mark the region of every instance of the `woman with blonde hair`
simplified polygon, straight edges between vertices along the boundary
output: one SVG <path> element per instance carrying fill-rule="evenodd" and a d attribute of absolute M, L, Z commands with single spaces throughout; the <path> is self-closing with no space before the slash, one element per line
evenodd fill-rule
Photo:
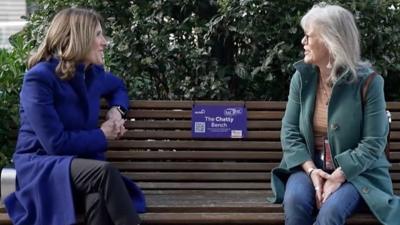
<path fill-rule="evenodd" d="M 124 115 L 129 106 L 127 91 L 122 80 L 103 69 L 106 41 L 103 35 L 100 16 L 92 10 L 77 8 L 68 8 L 59 12 L 52 21 L 42 44 L 29 61 L 29 69 L 25 74 L 20 96 L 20 129 L 16 148 L 13 158 L 17 172 L 18 190 L 5 199 L 5 205 L 14 225 L 68 225 L 77 223 L 75 211 L 84 210 L 86 224 L 101 225 L 133 225 L 141 223 L 138 214 L 145 211 L 145 201 L 141 190 L 131 181 L 122 176 L 118 170 L 104 160 L 108 141 L 120 138 L 126 131 L 124 124 Z M 100 98 L 106 98 L 110 107 L 104 122 L 98 127 Z"/>
<path fill-rule="evenodd" d="M 283 153 L 283 158 L 279 167 L 272 170 L 271 183 L 274 196 L 272 202 L 284 204 L 285 225 L 343 225 L 349 217 L 362 208 L 367 206 L 382 224 L 399 225 L 400 199 L 393 194 L 393 187 L 388 169 L 390 165 L 384 153 L 388 131 L 388 122 L 386 114 L 383 87 L 383 78 L 375 73 L 369 64 L 361 61 L 359 34 L 352 14 L 342 7 L 323 3 L 316 5 L 303 16 L 301 25 L 305 33 L 302 43 L 304 50 L 304 60 L 295 64 L 296 71 L 291 80 L 289 95 L 286 110 L 282 121 L 281 138 Z M 360 91 L 368 80 L 370 80 L 364 102 Z"/>

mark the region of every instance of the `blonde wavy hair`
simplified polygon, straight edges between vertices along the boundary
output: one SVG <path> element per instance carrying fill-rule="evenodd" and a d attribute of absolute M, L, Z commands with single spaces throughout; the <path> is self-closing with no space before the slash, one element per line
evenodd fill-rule
<path fill-rule="evenodd" d="M 329 82 L 331 85 L 335 83 L 341 74 L 349 72 L 351 73 L 350 81 L 354 81 L 358 79 L 357 74 L 357 69 L 360 67 L 369 65 L 369 63 L 361 61 L 360 35 L 353 16 L 351 12 L 340 6 L 334 5 L 330 5 L 324 2 L 322 2 L 313 6 L 301 19 L 301 25 L 304 30 L 314 27 L 322 39 L 330 54 L 330 61 L 332 68 L 329 78 Z"/>
<path fill-rule="evenodd" d="M 59 63 L 56 68 L 56 74 L 63 80 L 68 80 L 73 78 L 75 73 L 76 64 L 83 60 L 91 50 L 94 39 L 97 26 L 102 22 L 101 16 L 92 10 L 80 8 L 67 8 L 57 13 L 53 19 L 47 31 L 46 36 L 36 52 L 32 55 L 28 61 L 28 68 L 31 68 L 42 60 L 48 60 L 52 57 L 55 57 L 59 59 Z"/>

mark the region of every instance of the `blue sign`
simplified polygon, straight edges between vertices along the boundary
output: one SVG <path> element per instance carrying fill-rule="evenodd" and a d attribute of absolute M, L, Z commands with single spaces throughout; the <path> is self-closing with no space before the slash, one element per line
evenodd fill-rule
<path fill-rule="evenodd" d="M 210 105 L 197 105 L 195 104 L 192 109 L 192 137 L 197 138 L 244 138 L 247 133 L 247 109 L 242 106 L 232 106 Z"/>

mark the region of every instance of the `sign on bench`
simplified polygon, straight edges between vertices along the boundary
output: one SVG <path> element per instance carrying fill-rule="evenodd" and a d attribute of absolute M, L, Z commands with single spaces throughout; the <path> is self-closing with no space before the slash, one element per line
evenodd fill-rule
<path fill-rule="evenodd" d="M 247 109 L 243 106 L 232 106 L 212 105 L 208 105 L 194 104 L 192 110 L 192 138 L 242 138 L 246 137 L 247 131 Z"/>

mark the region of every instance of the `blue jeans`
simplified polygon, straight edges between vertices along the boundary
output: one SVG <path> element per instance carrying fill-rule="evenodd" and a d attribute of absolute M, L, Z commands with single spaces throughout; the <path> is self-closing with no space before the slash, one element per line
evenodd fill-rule
<path fill-rule="evenodd" d="M 364 204 L 364 201 L 354 186 L 350 183 L 346 182 L 335 192 L 331 195 L 318 211 L 316 207 L 316 200 L 314 187 L 310 179 L 303 170 L 292 174 L 287 181 L 284 199 L 283 203 L 285 215 L 285 225 L 313 225 L 311 224 L 320 225 L 344 225 L 347 218 L 356 212 Z"/>

